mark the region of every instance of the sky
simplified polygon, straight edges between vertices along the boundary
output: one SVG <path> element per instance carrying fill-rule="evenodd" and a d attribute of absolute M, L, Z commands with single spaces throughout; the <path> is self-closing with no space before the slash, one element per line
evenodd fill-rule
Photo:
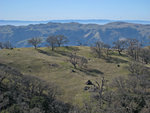
<path fill-rule="evenodd" d="M 150 22 L 150 0 L 0 0 L 0 20 L 32 20 L 36 21 L 41 20 L 52 20 L 71 19 L 100 19 L 121 20 L 149 20 Z"/>

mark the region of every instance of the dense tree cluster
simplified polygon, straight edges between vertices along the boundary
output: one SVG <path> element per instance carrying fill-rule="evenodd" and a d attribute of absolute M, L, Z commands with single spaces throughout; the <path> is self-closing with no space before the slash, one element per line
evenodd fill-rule
<path fill-rule="evenodd" d="M 141 48 L 140 55 L 139 55 L 143 63 L 144 61 L 146 64 L 150 63 L 150 48 Z"/>
<path fill-rule="evenodd" d="M 150 69 L 144 66 L 141 63 L 133 62 L 129 65 L 129 69 L 130 73 L 128 76 L 129 77 L 120 76 L 115 78 L 112 82 L 108 83 L 108 82 L 103 76 L 100 84 L 96 80 L 95 84 L 93 81 L 93 87 L 91 87 L 92 91 L 91 101 L 87 103 L 88 102 L 85 102 L 82 110 L 81 109 L 82 113 L 127 113 L 149 113 L 150 109 L 150 70 L 149 72 Z"/>
<path fill-rule="evenodd" d="M 21 73 L 14 69 L 3 64 L 0 64 L 0 112 L 3 113 L 68 113 L 71 107 L 71 105 L 63 103 L 63 102 L 57 100 L 56 98 L 57 92 L 55 89 L 54 85 L 53 85 L 42 80 L 36 77 L 31 76 L 23 75 Z"/>
<path fill-rule="evenodd" d="M 90 91 L 92 96 L 90 102 L 89 101 L 85 101 L 83 106 L 80 112 L 83 113 L 149 113 L 150 111 L 150 68 L 144 65 L 150 63 L 150 48 L 148 47 L 142 47 L 142 45 L 138 40 L 134 39 L 128 39 L 121 41 L 119 40 L 114 43 L 114 48 L 117 49 L 119 55 L 122 55 L 122 53 L 129 55 L 130 61 L 128 68 L 128 71 L 131 73 L 127 76 L 122 76 L 116 77 L 112 82 L 108 82 L 103 76 L 101 82 L 99 83 L 96 81 L 91 83 L 92 87 L 87 87 L 89 88 L 85 89 Z M 99 41 L 97 41 L 94 46 L 91 47 L 92 52 L 99 58 L 102 58 L 107 49 L 109 50 L 109 46 L 108 49 L 103 42 Z M 74 110 L 78 111 L 78 108 Z"/>

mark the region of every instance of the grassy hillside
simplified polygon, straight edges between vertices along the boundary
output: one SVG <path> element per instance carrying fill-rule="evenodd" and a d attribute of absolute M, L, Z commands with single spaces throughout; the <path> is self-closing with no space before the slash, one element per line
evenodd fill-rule
<path fill-rule="evenodd" d="M 0 63 L 2 63 L 10 66 L 13 67 L 18 70 L 22 73 L 26 75 L 31 75 L 38 76 L 46 81 L 54 84 L 57 85 L 57 86 L 60 91 L 60 95 L 56 98 L 63 100 L 64 102 L 68 102 L 74 104 L 82 104 L 82 103 L 88 96 L 89 95 L 87 91 L 84 91 L 84 88 L 86 85 L 87 80 L 98 81 L 99 83 L 103 76 L 108 80 L 108 82 L 112 80 L 114 77 L 119 76 L 125 76 L 129 73 L 127 69 L 128 64 L 126 63 L 129 61 L 126 55 L 119 56 L 117 52 L 115 52 L 111 55 L 112 59 L 110 63 L 104 59 L 95 58 L 91 51 L 89 47 L 85 47 L 79 46 L 81 47 L 63 47 L 57 48 L 54 52 L 49 48 L 38 48 L 37 50 L 32 48 L 17 48 L 10 50 L 5 50 L 7 49 L 0 50 Z M 78 68 L 79 69 L 74 69 L 70 62 L 68 62 L 69 58 L 68 55 L 74 51 L 78 52 L 77 53 L 77 55 L 86 57 L 88 60 L 87 68 L 81 70 Z M 117 67 L 119 63 L 120 67 Z M 72 72 L 73 69 L 76 72 Z"/>

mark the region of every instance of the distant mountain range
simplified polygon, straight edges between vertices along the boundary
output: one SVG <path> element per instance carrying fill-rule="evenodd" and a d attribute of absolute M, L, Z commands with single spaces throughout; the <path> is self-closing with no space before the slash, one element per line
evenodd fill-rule
<path fill-rule="evenodd" d="M 0 25 L 13 25 L 18 26 L 22 25 L 37 24 L 45 24 L 49 22 L 60 23 L 68 23 L 73 22 L 83 24 L 98 24 L 102 25 L 113 22 L 125 22 L 129 23 L 144 24 L 150 24 L 150 21 L 140 20 L 116 20 L 100 19 L 87 19 L 83 20 L 79 19 L 78 20 L 72 19 L 68 20 L 55 20 L 39 21 L 30 21 L 14 20 L 0 20 Z"/>
<path fill-rule="evenodd" d="M 78 45 L 76 44 L 80 41 L 83 44 L 88 45 L 92 44 L 95 40 L 100 40 L 104 42 L 105 43 L 112 45 L 113 42 L 119 39 L 130 38 L 135 38 L 142 42 L 146 45 L 148 41 L 148 37 L 150 36 L 150 24 L 138 24 L 123 22 L 113 22 L 106 24 L 102 25 L 94 24 L 84 24 L 72 22 L 70 23 L 65 23 L 69 21 L 65 21 L 60 23 L 53 22 L 38 24 L 33 24 L 25 26 L 16 26 L 10 25 L 0 26 L 0 41 L 4 42 L 9 40 L 10 41 L 11 41 L 14 46 L 19 47 L 29 47 L 28 43 L 27 45 L 27 40 L 33 37 L 42 37 L 44 41 L 45 39 L 50 35 L 56 35 L 60 34 L 64 35 L 69 38 L 70 41 L 69 41 L 68 45 Z M 43 46 L 47 43 L 43 42 L 43 43 L 44 44 L 40 46 Z M 87 21 L 87 23 L 91 21 L 91 20 Z M 105 23 L 108 20 L 104 20 Z M 16 23 L 18 22 L 17 20 Z"/>

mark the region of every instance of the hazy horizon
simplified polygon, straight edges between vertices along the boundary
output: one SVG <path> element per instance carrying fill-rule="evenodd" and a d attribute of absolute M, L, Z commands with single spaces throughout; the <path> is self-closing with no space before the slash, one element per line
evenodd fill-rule
<path fill-rule="evenodd" d="M 41 21 L 33 21 L 17 20 L 0 20 L 0 26 L 5 25 L 10 25 L 19 26 L 23 25 L 27 26 L 25 25 L 36 24 L 46 24 L 50 22 L 55 23 L 69 23 L 73 22 L 81 24 L 94 24 L 103 25 L 114 22 L 124 22 L 138 24 L 148 24 L 149 26 L 150 22 L 150 21 L 138 20 L 111 20 L 105 19 L 107 20 L 103 19 L 80 19 L 82 20 L 78 19 L 69 19 L 67 20 L 47 20 L 43 21 L 45 20 Z"/>
<path fill-rule="evenodd" d="M 107 21 L 105 20 L 119 21 L 150 21 L 150 20 L 138 19 L 106 19 L 108 18 L 104 19 L 100 19 L 102 18 L 96 19 L 92 18 L 90 19 L 86 18 L 88 19 L 84 19 L 80 18 L 82 19 L 78 18 L 78 19 L 71 18 L 69 19 L 55 19 L 41 20 L 29 20 L 15 19 L 0 19 L 0 21 L 51 21 L 55 20 L 53 21 L 58 20 L 103 20 Z"/>

